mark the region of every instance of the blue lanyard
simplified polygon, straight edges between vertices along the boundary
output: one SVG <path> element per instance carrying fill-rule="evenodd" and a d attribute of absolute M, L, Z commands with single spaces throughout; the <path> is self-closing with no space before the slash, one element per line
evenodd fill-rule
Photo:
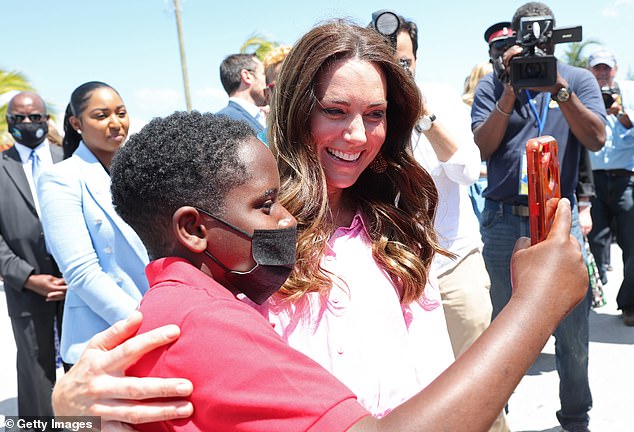
<path fill-rule="evenodd" d="M 528 99 L 529 105 L 536 118 L 538 125 L 538 136 L 541 136 L 545 125 L 548 113 L 549 103 L 549 98 L 545 98 L 545 102 L 544 107 L 542 111 L 542 117 L 540 118 L 536 105 L 535 100 L 530 96 L 530 92 L 528 90 L 524 90 Z"/>

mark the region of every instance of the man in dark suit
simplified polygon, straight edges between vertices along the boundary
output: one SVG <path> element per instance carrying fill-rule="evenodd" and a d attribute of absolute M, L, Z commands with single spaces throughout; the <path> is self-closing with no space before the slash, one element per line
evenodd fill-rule
<path fill-rule="evenodd" d="M 266 90 L 266 81 L 263 63 L 253 54 L 233 54 L 224 59 L 220 66 L 220 76 L 222 84 L 229 97 L 228 105 L 216 113 L 241 121 L 246 122 L 256 134 L 262 132 L 266 126 L 265 110 L 261 109 L 267 105 Z"/>
<path fill-rule="evenodd" d="M 13 97 L 8 105 L 7 116 L 8 129 L 16 142 L 14 146 L 3 152 L 0 159 L 0 274 L 3 278 L 8 310 L 12 325 L 17 350 L 18 412 L 20 416 L 52 416 L 51 393 L 56 374 L 56 356 L 54 326 L 61 330 L 63 303 L 67 287 L 53 259 L 47 252 L 39 217 L 39 211 L 35 187 L 38 175 L 45 167 L 62 159 L 62 148 L 55 145 L 50 145 L 46 139 L 48 129 L 47 122 L 49 118 L 43 99 L 35 93 L 23 92 Z"/>

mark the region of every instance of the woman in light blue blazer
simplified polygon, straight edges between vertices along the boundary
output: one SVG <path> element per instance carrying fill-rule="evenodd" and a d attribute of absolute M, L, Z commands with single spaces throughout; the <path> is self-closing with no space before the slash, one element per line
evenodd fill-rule
<path fill-rule="evenodd" d="M 58 264 L 68 285 L 62 325 L 61 352 L 63 361 L 74 365 L 90 338 L 119 320 L 125 318 L 136 309 L 142 296 L 149 287 L 144 271 L 149 260 L 144 246 L 134 231 L 115 212 L 111 198 L 109 168 L 113 157 L 127 137 L 129 122 L 127 111 L 119 94 L 109 85 L 99 82 L 87 82 L 74 90 L 65 115 L 64 161 L 55 165 L 40 175 L 37 188 L 47 246 Z"/>

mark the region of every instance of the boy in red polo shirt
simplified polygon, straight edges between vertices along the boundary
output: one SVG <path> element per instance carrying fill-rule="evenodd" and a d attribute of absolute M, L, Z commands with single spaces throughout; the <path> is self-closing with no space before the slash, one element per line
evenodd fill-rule
<path fill-rule="evenodd" d="M 277 200 L 279 184 L 275 160 L 270 152 L 243 124 L 211 114 L 178 113 L 150 122 L 121 149 L 112 164 L 112 195 L 117 212 L 138 232 L 153 260 L 146 268 L 151 287 L 140 303 L 144 318 L 139 334 L 170 323 L 180 326 L 182 336 L 174 342 L 146 354 L 127 371 L 129 376 L 184 377 L 192 381 L 194 414 L 188 418 L 137 426 L 141 430 L 234 431 L 388 431 L 431 430 L 473 431 L 486 430 L 544 344 L 555 325 L 581 296 L 580 281 L 586 274 L 579 253 L 572 252 L 569 234 L 570 204 L 563 200 L 548 240 L 537 246 L 517 253 L 513 267 L 518 278 L 518 292 L 493 325 L 457 362 L 424 390 L 380 420 L 372 417 L 357 403 L 353 394 L 319 365 L 286 345 L 261 315 L 239 299 L 242 295 L 260 304 L 282 285 L 294 263 L 296 221 Z M 534 277 L 532 268 L 567 268 L 567 283 L 554 296 L 549 278 L 555 270 L 545 271 Z"/>

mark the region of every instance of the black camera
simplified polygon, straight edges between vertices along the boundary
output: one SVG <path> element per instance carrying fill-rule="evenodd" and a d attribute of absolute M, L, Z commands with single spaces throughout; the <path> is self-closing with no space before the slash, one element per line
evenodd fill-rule
<path fill-rule="evenodd" d="M 369 26 L 388 39 L 393 49 L 396 50 L 397 40 L 397 34 L 401 24 L 398 16 L 393 10 L 382 9 L 372 13 L 372 20 Z"/>
<path fill-rule="evenodd" d="M 372 13 L 372 20 L 368 27 L 375 30 L 389 41 L 390 45 L 394 51 L 396 51 L 397 45 L 397 35 L 401 25 L 401 21 L 398 15 L 393 10 L 382 9 Z M 408 74 L 413 77 L 413 73 L 411 69 L 411 63 L 406 59 L 399 59 L 398 62 Z"/>
<path fill-rule="evenodd" d="M 523 53 L 510 61 L 510 81 L 514 88 L 524 88 L 547 87 L 555 85 L 557 77 L 557 60 L 554 55 L 546 54 L 543 47 L 566 42 L 580 42 L 582 38 L 582 27 L 580 26 L 558 29 L 553 29 L 553 18 L 549 16 L 521 17 L 519 30 L 515 43 L 523 48 Z"/>
<path fill-rule="evenodd" d="M 617 87 L 613 87 L 605 86 L 601 88 L 601 93 L 603 98 L 604 104 L 606 109 L 608 109 L 616 102 L 621 103 L 620 99 L 621 99 L 620 89 Z"/>
<path fill-rule="evenodd" d="M 504 82 L 508 82 L 509 78 L 503 60 L 502 56 L 505 51 L 516 44 L 516 38 L 513 36 L 509 36 L 493 41 L 495 42 L 490 43 L 489 48 L 491 57 L 490 58 L 495 74 L 500 81 Z"/>

